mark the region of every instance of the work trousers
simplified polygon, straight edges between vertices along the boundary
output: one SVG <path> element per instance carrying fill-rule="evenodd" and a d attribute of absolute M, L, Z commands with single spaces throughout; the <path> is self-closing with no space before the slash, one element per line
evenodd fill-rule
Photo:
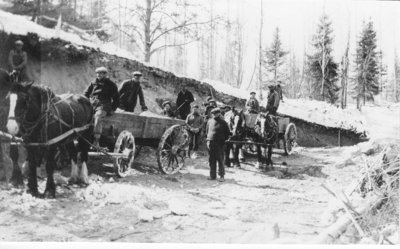
<path fill-rule="evenodd" d="M 225 175 L 224 160 L 224 150 L 225 145 L 224 143 L 220 143 L 213 141 L 207 141 L 207 145 L 209 156 L 210 176 L 212 178 L 216 178 L 216 174 L 217 164 L 218 162 L 218 173 L 221 178 Z"/>
<path fill-rule="evenodd" d="M 197 151 L 198 149 L 200 136 L 200 132 L 195 133 L 190 131 L 188 131 L 189 135 L 189 150 L 192 151 Z"/>

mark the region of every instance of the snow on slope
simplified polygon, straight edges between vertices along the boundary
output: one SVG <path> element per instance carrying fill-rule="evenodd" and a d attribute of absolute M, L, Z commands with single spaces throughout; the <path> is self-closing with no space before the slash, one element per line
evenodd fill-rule
<path fill-rule="evenodd" d="M 350 108 L 343 110 L 327 103 L 313 100 L 295 100 L 284 98 L 285 102 L 281 103 L 279 110 L 280 113 L 323 125 L 329 127 L 337 127 L 362 133 L 366 131 L 374 136 L 387 136 L 399 134 L 394 132 L 399 131 L 399 115 L 400 105 L 392 106 L 392 110 L 388 109 L 382 109 L 378 107 L 365 107 L 362 113 L 354 108 Z M 47 28 L 37 24 L 29 20 L 24 16 L 19 16 L 0 10 L 0 26 L 4 32 L 20 35 L 25 35 L 29 32 L 37 33 L 43 39 L 59 38 L 69 42 L 77 46 L 84 46 L 100 50 L 105 53 L 132 60 L 139 60 L 131 53 L 118 47 L 112 43 L 102 44 L 97 44 L 83 40 L 78 35 Z M 206 79 L 200 82 L 209 84 L 217 91 L 243 99 L 249 98 L 249 90 L 235 88 L 227 84 L 214 80 Z M 145 65 L 159 68 L 165 71 L 169 71 L 157 66 L 145 63 Z M 267 101 L 260 103 L 265 106 Z M 181 76 L 174 74 L 180 77 L 189 77 L 187 76 Z"/>

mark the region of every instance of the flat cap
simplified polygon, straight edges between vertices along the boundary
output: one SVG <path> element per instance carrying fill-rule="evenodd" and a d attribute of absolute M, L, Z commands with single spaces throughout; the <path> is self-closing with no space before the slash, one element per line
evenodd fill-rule
<path fill-rule="evenodd" d="M 98 73 L 103 72 L 107 73 L 108 71 L 106 67 L 100 67 L 96 68 L 95 72 Z"/>
<path fill-rule="evenodd" d="M 269 84 L 268 88 L 272 89 L 276 87 L 274 85 L 270 85 Z"/>
<path fill-rule="evenodd" d="M 256 92 L 255 91 L 251 91 L 250 94 L 256 94 Z"/>
<path fill-rule="evenodd" d="M 211 97 L 210 95 L 209 98 L 208 96 L 206 100 L 209 101 L 214 98 Z"/>
<path fill-rule="evenodd" d="M 220 108 L 217 107 L 217 108 L 212 109 L 211 112 L 213 114 L 220 113 L 221 112 Z"/>
<path fill-rule="evenodd" d="M 211 102 L 216 102 L 215 99 L 212 98 L 208 100 L 209 104 Z"/>
<path fill-rule="evenodd" d="M 17 40 L 16 42 L 15 40 L 15 45 L 24 45 L 24 44 L 21 40 Z"/>
<path fill-rule="evenodd" d="M 171 101 L 167 100 L 162 103 L 162 107 L 163 107 L 168 104 L 171 105 Z"/>
<path fill-rule="evenodd" d="M 131 74 L 134 76 L 142 76 L 142 73 L 140 71 L 136 71 Z"/>

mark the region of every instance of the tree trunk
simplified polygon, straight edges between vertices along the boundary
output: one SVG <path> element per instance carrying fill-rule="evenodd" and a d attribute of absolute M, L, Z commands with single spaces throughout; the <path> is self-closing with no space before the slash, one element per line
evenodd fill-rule
<path fill-rule="evenodd" d="M 260 100 L 264 99 L 263 98 L 262 91 L 262 38 L 263 20 L 263 0 L 260 0 L 261 7 L 260 8 L 260 22 L 259 39 L 259 84 L 260 96 Z"/>
<path fill-rule="evenodd" d="M 152 47 L 150 34 L 151 30 L 151 18 L 152 10 L 151 12 L 152 5 L 151 7 L 152 1 L 150 0 L 146 0 L 146 10 L 145 23 L 144 32 L 145 42 L 144 47 L 145 45 L 145 59 L 144 57 L 145 62 L 150 62 L 151 54 L 151 45 Z"/>

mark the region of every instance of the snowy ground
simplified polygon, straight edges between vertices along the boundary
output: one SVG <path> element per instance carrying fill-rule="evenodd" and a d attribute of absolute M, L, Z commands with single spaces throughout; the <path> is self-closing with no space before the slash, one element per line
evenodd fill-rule
<path fill-rule="evenodd" d="M 277 168 L 284 160 L 294 173 L 282 171 L 260 172 L 253 167 L 255 160 L 251 159 L 243 165 L 243 169 L 227 169 L 226 182 L 207 181 L 208 171 L 207 158 L 204 154 L 197 160 L 188 159 L 186 169 L 174 176 L 164 176 L 157 172 L 155 163 L 154 153 L 145 154 L 139 157 L 134 174 L 123 179 L 117 179 L 100 166 L 100 161 L 92 160 L 89 169 L 91 173 L 91 184 L 86 188 L 65 185 L 65 178 L 58 174 L 58 198 L 54 200 L 44 200 L 32 198 L 21 189 L 14 189 L 2 184 L 0 194 L 0 240 L 5 241 L 110 241 L 155 242 L 232 243 L 307 243 L 325 228 L 320 222 L 320 218 L 328 203 L 328 195 L 319 185 L 328 180 L 338 187 L 347 185 L 358 173 L 356 164 L 340 169 L 331 165 L 345 154 L 346 148 L 318 149 L 298 148 L 296 152 L 288 158 L 278 154 L 273 154 Z M 279 237 L 275 231 L 274 226 L 279 226 Z"/>

